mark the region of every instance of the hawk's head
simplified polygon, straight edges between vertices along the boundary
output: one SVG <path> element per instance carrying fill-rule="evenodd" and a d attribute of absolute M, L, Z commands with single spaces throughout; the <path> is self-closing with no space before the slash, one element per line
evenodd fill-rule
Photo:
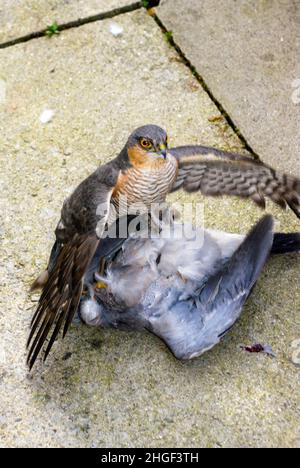
<path fill-rule="evenodd" d="M 145 166 L 153 164 L 162 164 L 167 160 L 168 138 L 165 130 L 155 125 L 147 125 L 138 128 L 130 135 L 126 146 L 129 159 L 132 165 L 137 166 Z"/>

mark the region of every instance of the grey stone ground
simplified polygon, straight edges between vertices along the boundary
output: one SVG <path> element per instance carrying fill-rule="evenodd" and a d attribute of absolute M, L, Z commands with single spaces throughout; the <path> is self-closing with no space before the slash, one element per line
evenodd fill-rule
<path fill-rule="evenodd" d="M 158 14 L 168 29 L 172 30 L 176 41 L 206 81 L 216 97 L 222 104 L 255 151 L 268 162 L 292 171 L 299 166 L 300 142 L 300 63 L 299 59 L 300 41 L 300 2 L 292 0 L 278 0 L 274 1 L 262 0 L 163 0 Z"/>
<path fill-rule="evenodd" d="M 0 446 L 102 447 L 151 446 L 167 447 L 274 446 L 296 447 L 300 445 L 299 414 L 299 369 L 292 361 L 293 341 L 300 338 L 299 315 L 300 302 L 299 283 L 299 258 L 292 256 L 271 259 L 240 321 L 219 346 L 199 359 L 186 363 L 176 361 L 161 342 L 150 334 L 95 330 L 82 326 L 73 326 L 65 341 L 58 342 L 46 365 L 39 364 L 30 376 L 24 364 L 26 334 L 36 299 L 27 295 L 28 285 L 45 264 L 62 201 L 77 183 L 101 162 L 113 157 L 123 144 L 129 132 L 137 125 L 151 122 L 167 127 L 173 144 L 198 143 L 240 150 L 240 141 L 220 116 L 214 105 L 172 48 L 167 44 L 153 19 L 142 10 L 114 18 L 124 29 L 123 36 L 114 38 L 109 31 L 110 19 L 67 31 L 51 39 L 41 38 L 0 51 L 1 79 L 7 91 L 0 104 L 0 213 L 0 259 L 1 294 L 0 299 Z M 251 203 L 229 199 L 219 200 L 205 199 L 205 225 L 243 233 L 262 215 Z M 257 341 L 271 344 L 278 358 L 243 353 L 239 348 L 240 343 L 250 344 Z M 299 224 L 293 215 L 267 206 L 276 218 L 278 230 L 299 230 Z M 39 117 L 44 109 L 54 109 L 55 115 L 47 125 L 40 124 Z M 180 193 L 171 199 L 191 199 Z"/>
<path fill-rule="evenodd" d="M 97 14 L 119 7 L 134 3 L 134 0 L 40 0 L 1 0 L 0 5 L 0 43 L 13 39 L 44 28 L 55 21 L 62 23 L 71 21 L 79 18 Z"/>

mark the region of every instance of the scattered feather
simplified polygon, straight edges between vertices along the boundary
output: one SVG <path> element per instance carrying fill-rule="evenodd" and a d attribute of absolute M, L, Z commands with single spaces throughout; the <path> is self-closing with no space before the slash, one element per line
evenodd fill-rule
<path fill-rule="evenodd" d="M 111 23 L 109 29 L 111 33 L 113 36 L 117 37 L 123 34 L 124 30 L 119 24 L 115 23 Z"/>
<path fill-rule="evenodd" d="M 45 124 L 51 121 L 55 114 L 55 111 L 50 109 L 45 109 L 40 116 L 40 122 L 43 124 Z"/>

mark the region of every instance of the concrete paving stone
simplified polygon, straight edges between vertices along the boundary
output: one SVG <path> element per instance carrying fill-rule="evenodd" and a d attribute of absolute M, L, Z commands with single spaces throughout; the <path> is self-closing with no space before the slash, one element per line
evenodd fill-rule
<path fill-rule="evenodd" d="M 71 21 L 88 16 L 97 14 L 130 4 L 135 2 L 130 0 L 0 0 L 0 43 L 43 29 L 54 22 L 63 23 Z"/>
<path fill-rule="evenodd" d="M 62 202 L 75 186 L 98 165 L 115 156 L 122 147 L 129 133 L 140 124 L 155 123 L 169 129 L 171 144 L 201 143 L 226 149 L 241 150 L 239 141 L 225 123 L 207 95 L 162 36 L 152 19 L 142 10 L 117 18 L 125 33 L 118 38 L 110 34 L 110 19 L 67 31 L 49 40 L 42 38 L 0 51 L 2 98 L 0 105 L 0 278 L 0 446 L 5 447 L 126 447 L 130 446 L 161 447 L 278 446 L 293 447 L 299 445 L 299 372 L 296 340 L 300 338 L 299 321 L 300 296 L 299 289 L 299 258 L 293 255 L 271 259 L 246 307 L 242 318 L 220 345 L 199 359 L 185 363 L 176 360 L 161 341 L 147 333 L 128 333 L 111 330 L 99 330 L 73 325 L 64 342 L 59 339 L 45 365 L 39 363 L 29 376 L 25 366 L 25 344 L 30 320 L 38 296 L 28 296 L 28 288 L 37 273 L 45 266 Z M 171 200 L 204 201 L 205 226 L 244 233 L 263 214 L 249 202 L 226 198 L 218 200 L 180 194 L 172 195 Z M 240 343 L 251 344 L 255 342 L 269 343 L 273 348 L 278 358 L 244 353 L 239 348 Z M 278 230 L 299 230 L 298 222 L 293 215 L 269 206 L 276 219 Z M 40 116 L 46 109 L 55 111 L 47 125 L 41 123 Z"/>
<path fill-rule="evenodd" d="M 300 37 L 300 5 L 299 1 L 283 0 L 274 1 L 260 0 L 202 0 L 163 0 L 158 10 L 159 16 L 168 29 L 172 30 L 175 40 L 203 77 L 216 98 L 220 101 L 255 151 L 267 162 L 288 170 L 300 173 L 300 63 L 299 59 Z"/>

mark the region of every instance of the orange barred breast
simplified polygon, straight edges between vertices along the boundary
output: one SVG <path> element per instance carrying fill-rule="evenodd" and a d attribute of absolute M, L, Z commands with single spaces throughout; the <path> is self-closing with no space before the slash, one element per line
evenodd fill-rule
<path fill-rule="evenodd" d="M 163 203 L 165 199 L 176 179 L 178 168 L 176 159 L 172 155 L 168 155 L 166 160 L 160 160 L 158 165 L 155 160 L 152 165 L 148 162 L 145 166 L 139 165 L 134 166 L 121 173 L 118 179 L 116 186 L 112 195 L 112 201 L 120 217 L 127 213 L 127 207 L 137 203 L 145 205 L 149 211 L 152 203 Z"/>

